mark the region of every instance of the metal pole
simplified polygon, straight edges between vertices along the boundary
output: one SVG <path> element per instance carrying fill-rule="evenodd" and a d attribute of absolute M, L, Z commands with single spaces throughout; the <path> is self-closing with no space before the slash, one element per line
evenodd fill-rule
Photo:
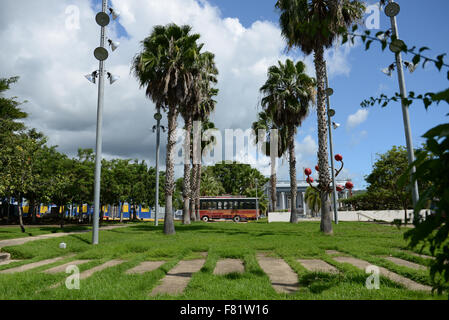
<path fill-rule="evenodd" d="M 257 179 L 255 180 L 256 184 L 256 220 L 258 220 L 259 207 L 258 204 L 258 198 L 257 187 L 258 181 Z"/>
<path fill-rule="evenodd" d="M 328 120 L 329 142 L 330 151 L 331 169 L 331 173 L 333 189 L 333 200 L 334 218 L 335 224 L 338 224 L 338 220 L 337 199 L 336 187 L 335 178 L 334 162 L 333 151 L 333 145 L 332 134 L 331 121 L 331 117 L 329 113 L 330 107 L 330 99 L 328 94 L 326 94 L 327 100 L 327 110 Z M 325 64 L 325 67 L 326 89 L 329 88 L 327 72 L 327 67 Z"/>
<path fill-rule="evenodd" d="M 158 117 L 157 124 L 157 130 L 156 128 L 157 133 L 156 158 L 156 190 L 155 209 L 155 226 L 158 226 L 158 222 L 159 204 L 159 161 L 160 141 L 160 120 Z M 157 110 L 158 115 L 160 112 L 160 108 L 158 105 Z"/>
<path fill-rule="evenodd" d="M 400 88 L 402 110 L 404 126 L 408 156 L 408 160 L 409 164 L 413 163 L 415 159 L 414 154 L 410 124 L 408 108 L 404 101 L 407 96 L 407 94 L 403 69 L 403 64 L 401 52 L 395 54 L 396 58 L 396 62 L 398 73 L 399 86 Z M 419 194 L 417 181 L 413 182 L 411 178 L 411 175 L 416 172 L 416 168 L 413 166 L 410 173 L 410 179 L 412 186 L 412 196 L 413 206 L 415 207 L 419 199 Z M 391 22 L 392 29 L 393 35 L 395 35 L 398 40 L 399 38 L 396 16 L 390 18 Z M 392 0 L 390 0 L 390 2 L 395 2 Z"/>
<path fill-rule="evenodd" d="M 99 220 L 100 198 L 101 167 L 102 147 L 102 117 L 104 101 L 104 61 L 99 61 L 99 73 L 98 96 L 97 117 L 96 140 L 96 148 L 95 171 L 94 200 L 94 215 L 93 219 L 92 240 L 92 244 L 96 245 L 99 241 Z M 104 48 L 105 42 L 105 27 L 101 27 L 101 31 L 100 46 Z M 107 7 L 107 0 L 103 0 L 102 7 L 102 11 L 106 13 Z"/>

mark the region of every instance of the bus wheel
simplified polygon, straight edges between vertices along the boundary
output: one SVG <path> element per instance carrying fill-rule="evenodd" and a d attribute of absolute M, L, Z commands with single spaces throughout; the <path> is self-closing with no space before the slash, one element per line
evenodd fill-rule
<path fill-rule="evenodd" d="M 200 219 L 202 219 L 202 221 L 207 222 L 209 221 L 209 217 L 208 216 L 204 216 Z"/>
<path fill-rule="evenodd" d="M 240 222 L 241 220 L 240 216 L 236 215 L 238 216 L 234 216 L 233 221 L 236 222 Z"/>

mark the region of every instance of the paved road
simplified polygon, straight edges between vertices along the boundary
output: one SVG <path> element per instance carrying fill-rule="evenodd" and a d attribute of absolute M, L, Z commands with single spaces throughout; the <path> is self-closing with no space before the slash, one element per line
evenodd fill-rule
<path fill-rule="evenodd" d="M 71 232 L 59 233 L 54 233 L 41 235 L 30 237 L 2 240 L 0 242 L 0 248 L 10 246 L 20 245 L 31 241 L 53 238 L 61 237 L 74 234 L 80 234 L 88 232 L 91 232 L 91 230 L 84 230 L 82 231 Z M 109 226 L 101 227 L 100 230 L 109 230 L 117 228 L 125 227 L 130 226 L 129 224 L 127 225 L 121 225 Z"/>

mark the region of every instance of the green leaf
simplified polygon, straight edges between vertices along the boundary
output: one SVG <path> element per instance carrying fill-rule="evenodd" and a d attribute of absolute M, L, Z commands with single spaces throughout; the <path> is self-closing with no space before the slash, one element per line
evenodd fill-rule
<path fill-rule="evenodd" d="M 370 40 L 366 42 L 365 50 L 368 50 L 372 42 L 372 40 Z"/>
<path fill-rule="evenodd" d="M 354 24 L 352 28 L 352 32 L 355 32 L 358 28 L 357 24 Z"/>
<path fill-rule="evenodd" d="M 429 49 L 428 47 L 423 47 L 419 49 L 420 54 L 421 53 L 426 50 L 430 50 Z"/>
<path fill-rule="evenodd" d="M 421 56 L 419 55 L 415 55 L 412 61 L 412 62 L 414 65 L 418 65 L 421 59 Z"/>

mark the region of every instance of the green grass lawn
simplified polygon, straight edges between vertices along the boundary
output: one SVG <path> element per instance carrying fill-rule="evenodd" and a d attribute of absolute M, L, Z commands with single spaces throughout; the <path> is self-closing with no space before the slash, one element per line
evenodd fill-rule
<path fill-rule="evenodd" d="M 334 249 L 349 255 L 389 269 L 419 283 L 430 285 L 428 271 L 411 269 L 399 266 L 379 256 L 391 255 L 426 265 L 428 260 L 400 251 L 407 246 L 402 236 L 405 230 L 390 226 L 355 222 L 342 222 L 334 228 L 334 236 L 327 236 L 319 233 L 319 222 L 301 222 L 295 225 L 287 223 L 268 223 L 262 221 L 238 224 L 225 222 L 202 223 L 197 222 L 187 226 L 176 223 L 176 234 L 168 237 L 162 233 L 163 226 L 154 227 L 152 223 L 139 223 L 126 227 L 100 232 L 100 245 L 91 246 L 91 232 L 31 242 L 20 246 L 1 248 L 11 254 L 13 259 L 27 259 L 7 266 L 0 266 L 0 270 L 66 254 L 75 253 L 76 257 L 22 273 L 10 274 L 0 274 L 0 299 L 178 299 L 206 300 L 211 299 L 357 299 L 447 299 L 447 295 L 438 296 L 428 293 L 408 290 L 381 276 L 380 290 L 370 290 L 365 287 L 366 273 L 347 264 L 338 263 L 325 253 L 325 249 Z M 176 296 L 163 295 L 151 298 L 147 296 L 170 269 L 183 259 L 200 258 L 200 252 L 208 252 L 206 262 L 201 271 L 195 274 L 183 294 Z M 298 275 L 300 288 L 295 294 L 279 294 L 274 291 L 267 276 L 257 264 L 256 252 L 266 252 L 284 259 Z M 80 290 L 68 290 L 63 286 L 54 290 L 45 289 L 53 284 L 65 280 L 67 274 L 48 275 L 40 271 L 65 263 L 73 259 L 92 259 L 89 263 L 80 266 L 81 272 L 112 259 L 123 259 L 127 262 L 98 273 L 82 281 Z M 340 270 L 340 274 L 310 273 L 295 261 L 300 258 L 320 258 Z M 216 264 L 220 258 L 239 258 L 244 261 L 245 274 L 212 275 Z M 158 269 L 141 275 L 126 275 L 125 271 L 146 260 L 163 260 L 167 262 Z M 67 243 L 67 249 L 59 249 L 58 244 L 63 241 Z"/>

